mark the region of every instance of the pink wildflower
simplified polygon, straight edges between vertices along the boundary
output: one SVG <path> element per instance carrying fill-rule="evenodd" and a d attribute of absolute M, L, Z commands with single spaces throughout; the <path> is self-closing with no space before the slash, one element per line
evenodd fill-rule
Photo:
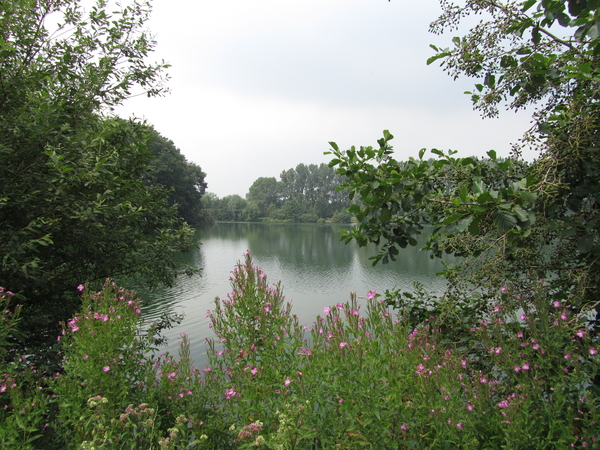
<path fill-rule="evenodd" d="M 230 389 L 225 390 L 224 394 L 226 399 L 229 400 L 235 397 L 237 394 L 234 388 L 230 388 Z"/>

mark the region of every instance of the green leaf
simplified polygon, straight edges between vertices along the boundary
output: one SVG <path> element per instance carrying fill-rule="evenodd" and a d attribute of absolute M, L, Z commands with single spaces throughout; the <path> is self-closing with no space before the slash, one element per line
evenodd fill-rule
<path fill-rule="evenodd" d="M 556 17 L 558 21 L 561 26 L 565 27 L 569 26 L 571 20 L 569 16 L 563 12 L 560 12 L 556 14 Z"/>
<path fill-rule="evenodd" d="M 495 75 L 491 74 L 492 73 L 487 73 L 484 78 L 484 85 L 492 89 L 496 86 L 495 85 L 496 80 Z"/>
<path fill-rule="evenodd" d="M 497 210 L 494 215 L 493 221 L 497 228 L 500 232 L 504 233 L 508 231 L 514 227 L 517 223 L 517 219 L 511 212 L 503 210 Z"/>
<path fill-rule="evenodd" d="M 586 4 L 586 0 L 568 0 L 568 7 L 569 13 L 573 16 L 579 16 L 584 9 Z"/>
<path fill-rule="evenodd" d="M 477 216 L 473 220 L 470 224 L 468 229 L 470 234 L 474 236 L 478 235 L 479 233 L 479 226 L 478 226 L 481 220 L 481 216 Z"/>
<path fill-rule="evenodd" d="M 527 0 L 523 2 L 523 6 L 522 11 L 525 12 L 531 8 L 537 1 L 538 0 Z"/>
<path fill-rule="evenodd" d="M 593 40 L 596 40 L 599 36 L 600 38 L 600 18 L 599 18 L 591 25 L 586 34 Z"/>
<path fill-rule="evenodd" d="M 532 30 L 532 40 L 534 44 L 539 44 L 541 41 L 541 35 L 539 25 L 536 25 Z"/>
<path fill-rule="evenodd" d="M 473 188 L 475 192 L 475 193 L 480 194 L 484 193 L 485 188 L 482 180 L 475 180 L 473 184 Z"/>
<path fill-rule="evenodd" d="M 527 211 L 522 208 L 522 207 L 517 205 L 513 207 L 513 211 L 521 222 L 526 222 L 529 220 L 529 216 Z"/>
<path fill-rule="evenodd" d="M 426 60 L 426 64 L 429 65 L 430 65 L 437 60 L 448 56 L 452 54 L 449 52 L 442 52 L 440 53 L 439 53 L 430 57 Z"/>
<path fill-rule="evenodd" d="M 496 151 L 495 150 L 491 150 L 487 152 L 487 155 L 494 161 L 496 161 L 497 157 Z"/>
<path fill-rule="evenodd" d="M 483 204 L 490 200 L 491 198 L 491 196 L 489 192 L 483 192 L 478 196 L 476 200 L 479 204 Z"/>
<path fill-rule="evenodd" d="M 464 217 L 465 214 L 463 213 L 455 213 L 446 218 L 443 222 L 446 225 L 451 224 L 457 221 L 463 217 Z"/>
<path fill-rule="evenodd" d="M 468 187 L 464 186 L 463 187 L 459 192 L 459 196 L 462 202 L 465 203 L 466 203 L 467 199 L 467 188 Z"/>
<path fill-rule="evenodd" d="M 591 251 L 594 243 L 595 237 L 594 235 L 589 234 L 583 236 L 578 240 L 577 245 L 578 249 L 580 253 L 585 254 Z"/>

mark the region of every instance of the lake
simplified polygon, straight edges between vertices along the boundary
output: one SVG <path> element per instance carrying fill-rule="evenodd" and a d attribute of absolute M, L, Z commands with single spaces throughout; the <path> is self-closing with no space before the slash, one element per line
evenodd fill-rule
<path fill-rule="evenodd" d="M 281 280 L 286 300 L 292 300 L 293 310 L 302 324 L 311 325 L 317 314 L 323 314 L 324 307 L 348 300 L 351 291 L 363 297 L 372 290 L 382 293 L 387 289 L 398 288 L 410 290 L 415 280 L 423 283 L 427 289 L 442 292 L 446 282 L 435 274 L 444 267 L 439 260 L 431 260 L 427 253 L 418 251 L 418 247 L 403 248 L 395 262 L 373 266 L 369 258 L 378 252 L 374 245 L 360 248 L 356 243 L 345 244 L 340 241 L 340 231 L 353 225 L 266 223 L 219 223 L 211 227 L 196 231 L 202 242 L 200 248 L 185 255 L 186 259 L 204 269 L 201 276 L 180 278 L 174 287 L 150 292 L 138 289 L 147 306 L 143 308 L 144 321 L 155 319 L 165 312 L 182 313 L 186 315 L 181 324 L 164 334 L 170 339 L 166 350 L 176 354 L 178 335 L 187 332 L 191 345 L 191 352 L 196 366 L 203 367 L 206 363 L 205 338 L 214 336 L 205 313 L 212 308 L 215 297 L 226 298 L 226 294 L 231 290 L 229 278 L 236 262 L 242 259 L 247 249 L 252 252 L 254 263 L 263 269 L 271 283 Z M 453 262 L 449 257 L 445 262 Z"/>

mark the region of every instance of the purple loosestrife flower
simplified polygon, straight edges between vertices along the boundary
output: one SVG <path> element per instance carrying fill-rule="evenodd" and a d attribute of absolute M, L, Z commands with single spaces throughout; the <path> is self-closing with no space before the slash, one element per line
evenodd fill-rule
<path fill-rule="evenodd" d="M 300 347 L 300 351 L 298 354 L 298 355 L 303 356 L 312 356 L 312 353 L 310 349 L 308 348 L 304 348 Z"/>
<path fill-rule="evenodd" d="M 225 390 L 224 394 L 226 399 L 229 400 L 233 398 L 237 395 L 238 395 L 234 388 L 230 388 L 230 389 Z"/>
<path fill-rule="evenodd" d="M 376 294 L 376 290 L 372 291 L 368 293 L 367 292 L 367 297 L 368 299 L 372 299 L 375 298 Z"/>
<path fill-rule="evenodd" d="M 289 376 L 285 379 L 284 383 L 284 387 L 285 385 L 286 387 L 290 385 L 291 384 L 291 380 Z"/>
<path fill-rule="evenodd" d="M 324 310 L 323 309 L 325 315 L 328 315 L 330 313 L 331 309 L 329 307 L 325 307 Z"/>
<path fill-rule="evenodd" d="M 585 336 L 585 331 L 583 330 L 578 330 L 576 333 L 576 335 L 580 338 L 584 338 Z"/>
<path fill-rule="evenodd" d="M 80 284 L 77 288 L 81 293 L 84 289 L 84 286 Z"/>
<path fill-rule="evenodd" d="M 104 366 L 103 369 L 104 372 L 106 372 L 110 371 L 110 366 Z"/>
<path fill-rule="evenodd" d="M 590 355 L 596 355 L 597 353 L 597 349 L 593 347 L 592 346 L 589 350 Z"/>

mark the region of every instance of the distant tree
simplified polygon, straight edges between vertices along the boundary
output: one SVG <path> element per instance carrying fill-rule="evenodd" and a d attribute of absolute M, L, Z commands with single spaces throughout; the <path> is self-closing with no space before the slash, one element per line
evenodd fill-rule
<path fill-rule="evenodd" d="M 305 208 L 297 199 L 293 199 L 288 201 L 283 205 L 282 209 L 283 215 L 284 213 L 285 220 L 293 222 L 299 222 L 301 215 L 305 213 Z"/>
<path fill-rule="evenodd" d="M 347 210 L 341 210 L 334 213 L 331 219 L 332 224 L 333 223 L 351 223 L 352 216 L 351 212 L 350 214 Z"/>
<path fill-rule="evenodd" d="M 251 222 L 258 221 L 261 216 L 261 212 L 257 204 L 251 201 L 247 201 L 246 205 L 242 213 L 242 220 Z"/>
<path fill-rule="evenodd" d="M 267 217 L 269 208 L 272 205 L 278 206 L 279 202 L 279 193 L 280 187 L 278 181 L 273 177 L 268 178 L 266 177 L 261 177 L 256 180 L 249 189 L 246 199 L 253 202 L 259 207 L 261 217 Z"/>
<path fill-rule="evenodd" d="M 298 220 L 299 222 L 308 223 L 315 223 L 317 222 L 319 218 L 316 214 L 312 213 L 305 213 L 299 216 Z"/>
<path fill-rule="evenodd" d="M 198 165 L 187 161 L 172 141 L 162 136 L 156 130 L 151 131 L 152 138 L 148 146 L 156 158 L 151 165 L 153 182 L 164 186 L 170 190 L 169 197 L 169 205 L 176 205 L 180 216 L 191 225 L 199 225 L 206 220 L 203 214 L 201 199 L 206 190 L 205 174 Z"/>
<path fill-rule="evenodd" d="M 243 213 L 246 206 L 247 201 L 240 196 L 236 194 L 227 196 L 222 199 L 222 205 L 224 206 L 226 218 L 221 220 L 235 221 L 239 221 L 244 220 Z"/>

